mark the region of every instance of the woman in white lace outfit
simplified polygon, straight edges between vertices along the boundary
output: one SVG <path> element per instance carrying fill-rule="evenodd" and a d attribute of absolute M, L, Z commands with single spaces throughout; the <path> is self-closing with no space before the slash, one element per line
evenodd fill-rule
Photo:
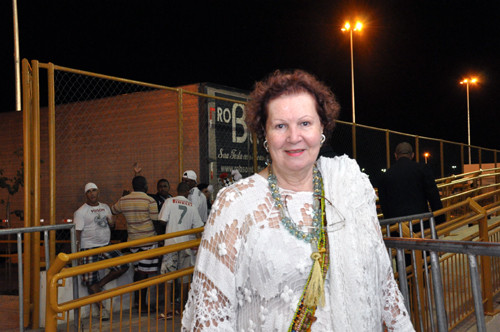
<path fill-rule="evenodd" d="M 207 222 L 199 250 L 192 284 L 182 321 L 183 331 L 308 331 L 384 331 L 384 326 L 390 331 L 414 331 L 401 294 L 394 279 L 390 260 L 385 247 L 376 215 L 374 191 L 366 175 L 361 172 L 356 162 L 346 156 L 316 159 L 327 134 L 333 129 L 340 108 L 331 91 L 314 77 L 304 71 L 296 70 L 291 72 L 277 71 L 264 81 L 257 83 L 246 110 L 246 123 L 261 138 L 271 160 L 270 165 L 263 170 L 220 191 Z"/>

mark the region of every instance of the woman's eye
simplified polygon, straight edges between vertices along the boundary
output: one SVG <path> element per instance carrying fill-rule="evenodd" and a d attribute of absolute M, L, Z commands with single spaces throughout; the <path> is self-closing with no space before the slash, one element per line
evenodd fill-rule
<path fill-rule="evenodd" d="M 307 126 L 311 124 L 309 123 L 311 122 L 306 121 L 302 122 L 302 124 L 303 126 Z"/>
<path fill-rule="evenodd" d="M 281 129 L 285 127 L 285 125 L 283 124 L 280 124 L 276 125 L 277 130 L 278 129 Z"/>

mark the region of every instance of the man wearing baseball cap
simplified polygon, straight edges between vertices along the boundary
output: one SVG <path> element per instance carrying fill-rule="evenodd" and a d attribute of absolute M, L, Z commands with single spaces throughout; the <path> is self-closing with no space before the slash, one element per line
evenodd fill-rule
<path fill-rule="evenodd" d="M 192 170 L 186 170 L 183 174 L 182 182 L 185 182 L 189 185 L 190 189 L 189 197 L 188 198 L 198 210 L 203 223 L 206 223 L 208 216 L 207 203 L 205 195 L 196 187 L 197 183 L 197 177 L 196 173 Z"/>
<path fill-rule="evenodd" d="M 99 194 L 99 190 L 95 183 L 90 182 L 85 185 L 84 192 L 86 201 L 74 214 L 74 222 L 76 231 L 77 245 L 77 249 L 82 251 L 102 247 L 110 244 L 111 231 L 109 226 L 114 227 L 114 222 L 109 205 L 98 202 Z M 128 270 L 129 264 L 110 267 L 110 272 L 101 278 L 101 271 L 93 271 L 82 275 L 82 284 L 86 286 L 90 295 L 100 292 L 107 283 L 119 277 Z M 121 252 L 117 250 L 106 252 L 91 256 L 83 257 L 81 263 L 84 264 L 91 263 L 114 257 L 122 256 Z M 110 313 L 103 304 L 101 315 L 103 320 L 109 320 Z M 99 303 L 95 303 L 100 311 Z"/>

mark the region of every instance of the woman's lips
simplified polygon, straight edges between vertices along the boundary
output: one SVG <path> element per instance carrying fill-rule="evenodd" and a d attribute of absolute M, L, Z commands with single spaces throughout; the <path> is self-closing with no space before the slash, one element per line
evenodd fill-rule
<path fill-rule="evenodd" d="M 299 156 L 306 150 L 302 149 L 295 149 L 293 150 L 286 150 L 284 151 L 288 154 L 286 155 L 293 156 Z"/>

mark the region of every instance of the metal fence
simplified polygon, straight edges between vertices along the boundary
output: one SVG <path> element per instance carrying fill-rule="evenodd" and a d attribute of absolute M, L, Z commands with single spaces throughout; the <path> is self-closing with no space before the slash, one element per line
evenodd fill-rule
<path fill-rule="evenodd" d="M 500 269 L 500 246 L 498 242 L 500 231 L 500 219 L 497 215 L 500 210 L 500 203 L 498 199 L 500 188 L 448 206 L 433 213 L 429 213 L 381 220 L 386 235 L 411 238 L 402 242 L 395 242 L 386 237 L 386 245 L 390 248 L 410 249 L 406 253 L 402 250 L 397 251 L 397 269 L 400 287 L 410 309 L 412 320 L 418 331 L 443 331 L 452 330 L 475 314 L 478 331 L 484 331 L 484 311 L 491 315 L 495 313 L 495 297 L 500 291 L 499 273 Z M 434 216 L 445 214 L 463 207 L 462 213 L 437 226 L 434 221 Z M 477 261 L 472 255 L 481 255 Z M 390 256 L 394 254 L 389 250 Z M 418 225 L 417 231 L 413 230 Z"/>
<path fill-rule="evenodd" d="M 23 302 L 25 290 L 30 291 L 30 286 L 31 282 L 40 280 L 39 271 L 33 271 L 29 260 L 30 256 L 24 254 L 30 251 L 30 241 L 26 238 L 32 233 L 43 234 L 44 241 L 43 250 L 44 250 L 45 266 L 46 270 L 50 268 L 49 249 L 48 243 L 50 242 L 50 237 L 54 235 L 57 230 L 66 230 L 70 231 L 71 237 L 71 242 L 73 245 L 73 251 L 76 251 L 74 224 L 59 225 L 8 229 L 0 229 L 0 237 L 2 239 L 11 235 L 16 235 L 16 250 L 18 273 L 17 272 L 19 301 L 19 330 L 23 331 L 29 320 L 29 310 L 25 313 L 25 300 Z M 39 306 L 37 304 L 33 312 L 34 319 L 38 320 Z"/>
<path fill-rule="evenodd" d="M 76 293 L 75 297 L 60 299 L 68 278 L 77 279 L 81 274 L 126 264 L 130 264 L 139 260 L 151 258 L 195 247 L 200 244 L 200 239 L 193 240 L 117 257 L 83 265 L 66 267 L 72 261 L 77 261 L 82 258 L 113 250 L 122 250 L 153 241 L 162 241 L 166 239 L 203 232 L 203 228 L 199 228 L 168 234 L 82 251 L 66 255 L 58 255 L 47 273 L 47 289 L 45 327 L 47 331 L 57 331 L 59 326 L 69 330 L 83 331 L 88 330 L 109 331 L 118 330 L 141 331 L 141 326 L 149 330 L 159 330 L 170 331 L 179 330 L 180 316 L 187 296 L 181 287 L 178 293 L 173 286 L 171 298 L 167 297 L 166 287 L 174 281 L 182 282 L 183 277 L 192 275 L 194 267 L 190 267 L 176 271 L 158 275 L 154 275 L 146 279 L 134 282 L 130 280 L 124 284 L 113 287 L 107 287 L 101 292 L 90 295 Z M 143 289 L 147 289 L 146 307 L 141 307 L 141 294 Z M 166 301 L 172 301 L 172 317 L 167 318 L 167 313 Z M 111 313 L 109 320 L 105 322 L 102 316 L 104 306 Z M 139 296 L 138 307 L 133 307 L 134 296 Z M 97 310 L 91 309 L 95 304 Z"/>
<path fill-rule="evenodd" d="M 25 90 L 30 91 L 26 98 L 34 104 L 46 102 L 47 106 L 40 109 L 39 138 L 41 163 L 40 167 L 42 196 L 40 218 L 51 223 L 60 223 L 71 218 L 82 199 L 81 186 L 90 181 L 97 183 L 100 188 L 102 202 L 114 203 L 124 190 L 130 190 L 134 163 L 138 164 L 149 181 L 150 191 L 154 193 L 157 179 L 168 178 L 173 191 L 185 169 L 193 169 L 198 172 L 199 182 L 207 182 L 217 188 L 223 185 L 221 177 L 235 169 L 246 175 L 264 167 L 265 154 L 261 146 L 247 131 L 243 121 L 247 95 L 244 91 L 202 83 L 176 88 L 118 78 L 34 61 L 27 67 Z M 381 174 L 390 167 L 395 146 L 402 141 L 409 141 L 414 147 L 417 161 L 424 162 L 423 152 L 430 153 L 425 160 L 433 170 L 436 178 L 464 172 L 468 153 L 467 145 L 356 124 L 356 136 L 352 136 L 352 123 L 338 121 L 337 126 L 328 142 L 336 153 L 355 157 L 362 170 L 369 175 L 373 185 L 377 187 Z M 491 163 L 497 168 L 500 150 L 471 146 L 472 162 L 479 168 Z M 50 202 L 49 188 L 52 184 L 55 188 L 54 202 Z M 47 83 L 39 81 L 39 70 L 47 74 Z M 124 228 L 124 220 L 118 220 L 118 228 Z M 55 216 L 49 215 L 53 203 Z"/>
<path fill-rule="evenodd" d="M 460 307 L 453 307 L 453 303 L 449 298 L 456 296 L 450 290 L 442 286 L 447 278 L 449 282 L 450 274 L 443 273 L 447 265 L 439 262 L 439 254 L 446 253 L 460 254 L 467 257 L 468 265 L 463 262 L 457 266 L 459 273 L 454 275 L 454 283 L 461 285 L 468 290 L 459 296 L 468 297 L 474 309 L 477 331 L 486 332 L 486 327 L 481 290 L 481 283 L 477 256 L 486 257 L 500 257 L 500 243 L 489 244 L 464 241 L 445 241 L 426 239 L 386 238 L 385 242 L 387 247 L 398 249 L 398 263 L 402 269 L 405 265 L 403 250 L 419 251 L 427 261 L 426 255 L 430 255 L 430 265 L 425 264 L 425 276 L 423 282 L 416 281 L 414 291 L 418 295 L 417 308 L 413 310 L 414 314 L 412 319 L 417 331 L 449 331 L 449 321 L 450 315 L 456 316 L 456 311 L 460 311 Z M 400 284 L 406 285 L 405 276 L 400 276 Z M 410 291 L 406 290 L 405 298 L 410 298 Z M 425 289 L 420 288 L 420 284 L 425 284 Z M 408 308 L 414 308 L 409 303 Z"/>
<path fill-rule="evenodd" d="M 500 150 L 471 146 L 472 165 L 468 165 L 468 145 L 455 142 L 409 134 L 378 128 L 356 124 L 355 140 L 352 139 L 352 123 L 338 121 L 329 143 L 337 154 L 346 154 L 355 158 L 363 171 L 368 174 L 373 185 L 377 187 L 382 175 L 395 161 L 393 154 L 398 143 L 405 141 L 413 145 L 416 162 L 426 163 L 432 170 L 435 178 L 442 178 L 467 172 L 474 169 L 499 167 Z M 428 153 L 428 157 L 424 157 L 424 153 Z"/>

